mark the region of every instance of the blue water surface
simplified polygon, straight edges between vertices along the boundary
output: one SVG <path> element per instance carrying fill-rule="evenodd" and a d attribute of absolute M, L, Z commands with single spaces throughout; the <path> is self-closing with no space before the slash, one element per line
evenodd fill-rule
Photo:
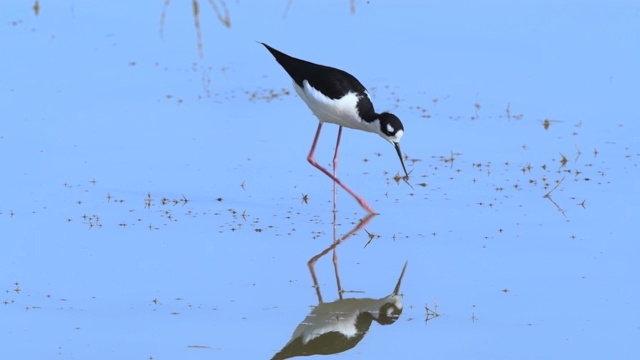
<path fill-rule="evenodd" d="M 639 161 L 640 5 L 634 2 L 579 2 L 317 1 L 213 2 L 223 19 L 227 9 L 231 27 L 224 26 L 210 2 L 197 2 L 202 58 L 192 2 L 40 1 L 3 3 L 0 13 L 0 112 L 0 359 L 268 359 L 278 352 L 318 300 L 317 289 L 325 302 L 345 298 L 383 297 L 392 293 L 405 260 L 409 262 L 402 284 L 404 309 L 399 321 L 387 327 L 374 323 L 358 346 L 341 354 L 341 358 L 445 358 L 458 359 L 639 358 L 640 323 L 637 218 Z M 290 55 L 350 71 L 367 87 L 378 111 L 392 110 L 406 124 L 402 146 L 411 175 L 408 185 L 396 177 L 402 170 L 392 146 L 376 136 L 347 129 L 343 133 L 337 175 L 380 212 L 360 229 L 356 228 L 367 213 L 346 193 L 338 191 L 335 221 L 332 181 L 305 162 L 318 122 L 292 89 L 290 79 L 258 41 L 265 42 Z M 315 155 L 319 163 L 330 169 L 338 128 L 326 125 Z M 319 288 L 315 288 L 306 262 L 346 235 L 335 251 L 343 294 L 338 293 L 331 251 L 315 265 Z"/>

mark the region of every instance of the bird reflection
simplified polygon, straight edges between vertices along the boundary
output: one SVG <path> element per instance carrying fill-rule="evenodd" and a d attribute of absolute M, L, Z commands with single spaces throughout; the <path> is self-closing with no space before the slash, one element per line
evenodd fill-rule
<path fill-rule="evenodd" d="M 366 334 L 374 320 L 382 325 L 388 325 L 393 323 L 400 317 L 403 307 L 400 292 L 400 286 L 408 263 L 405 263 L 393 292 L 389 295 L 380 299 L 362 298 L 341 299 L 328 303 L 321 303 L 313 309 L 311 313 L 301 322 L 295 330 L 290 341 L 272 359 L 285 359 L 298 356 L 306 356 L 320 354 L 324 355 L 340 353 L 356 346 Z"/>

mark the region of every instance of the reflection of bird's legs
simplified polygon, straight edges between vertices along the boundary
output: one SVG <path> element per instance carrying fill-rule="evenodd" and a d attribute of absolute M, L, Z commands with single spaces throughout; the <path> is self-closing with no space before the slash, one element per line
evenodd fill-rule
<path fill-rule="evenodd" d="M 320 288 L 315 271 L 315 264 L 318 259 L 323 255 L 319 254 L 309 260 L 308 265 L 316 292 L 318 299 L 318 303 L 322 305 L 323 301 Z"/>
<path fill-rule="evenodd" d="M 343 292 L 344 292 L 341 286 L 341 283 L 338 268 L 338 259 L 337 254 L 335 249 L 334 247 L 333 254 L 333 261 L 335 273 L 337 287 L 339 298 L 341 301 L 343 298 Z"/>
<path fill-rule="evenodd" d="M 315 264 L 320 258 L 324 256 L 350 237 L 363 229 L 377 214 L 369 214 L 364 218 L 350 231 L 341 238 L 337 240 L 334 240 L 333 244 L 318 254 L 313 257 L 308 261 L 308 265 L 316 292 L 318 299 L 319 303 L 323 303 L 322 297 L 316 274 L 315 273 Z M 337 286 L 341 289 L 340 285 Z M 335 225 L 335 219 L 334 222 Z M 336 272 L 337 275 L 337 269 Z"/>
<path fill-rule="evenodd" d="M 337 246 L 341 241 L 341 240 L 337 238 L 337 212 L 334 207 L 333 218 L 333 244 L 336 246 L 333 246 L 333 262 L 334 268 L 339 299 L 342 299 L 343 289 L 342 290 L 340 279 L 338 267 L 338 263 Z M 335 202 L 334 205 L 335 208 Z"/>

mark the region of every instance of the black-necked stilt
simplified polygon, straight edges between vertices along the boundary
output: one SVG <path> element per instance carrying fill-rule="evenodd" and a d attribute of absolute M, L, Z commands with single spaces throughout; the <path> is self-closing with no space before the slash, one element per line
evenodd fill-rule
<path fill-rule="evenodd" d="M 294 331 L 290 341 L 272 359 L 285 359 L 297 356 L 307 356 L 317 354 L 334 354 L 348 350 L 356 346 L 366 334 L 374 320 L 382 325 L 388 325 L 394 323 L 401 315 L 403 307 L 400 291 L 401 282 L 407 266 L 406 262 L 392 294 L 383 298 L 377 299 L 364 298 L 360 299 L 342 299 L 329 303 L 321 303 L 302 321 Z"/>
<path fill-rule="evenodd" d="M 352 75 L 344 71 L 331 67 L 320 65 L 292 57 L 262 43 L 271 53 L 293 80 L 293 85 L 296 91 L 320 121 L 307 160 L 313 165 L 332 179 L 356 199 L 364 209 L 371 213 L 375 213 L 362 197 L 356 194 L 342 183 L 335 175 L 338 158 L 338 150 L 342 131 L 342 127 L 346 127 L 376 133 L 394 145 L 407 179 L 408 175 L 405 167 L 400 149 L 399 142 L 404 132 L 403 124 L 398 117 L 388 112 L 376 113 L 366 88 Z M 339 125 L 338 135 L 333 163 L 335 171 L 333 175 L 315 161 L 314 154 L 315 148 L 324 122 L 333 123 Z"/>

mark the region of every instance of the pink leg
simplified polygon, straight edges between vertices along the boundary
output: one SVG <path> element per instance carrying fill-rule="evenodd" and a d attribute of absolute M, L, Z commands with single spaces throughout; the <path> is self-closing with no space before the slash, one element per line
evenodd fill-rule
<path fill-rule="evenodd" d="M 314 154 L 317 143 L 322 127 L 323 123 L 320 121 L 317 131 L 310 151 L 307 159 L 309 163 L 321 171 L 339 185 L 346 191 L 355 198 L 364 209 L 371 214 L 375 214 L 375 212 L 366 202 L 363 198 L 356 194 L 342 183 L 337 177 L 329 172 L 323 167 L 318 164 L 317 163 L 314 158 Z M 341 129 L 340 128 L 336 149 L 336 153 L 334 159 L 334 172 L 335 170 L 335 164 L 337 164 L 337 155 L 339 142 L 341 133 Z"/>
<path fill-rule="evenodd" d="M 334 180 L 333 185 L 333 243 L 335 244 L 339 242 L 337 235 L 337 184 Z M 337 245 L 333 250 L 333 261 L 337 284 L 338 290 L 339 298 L 342 299 L 342 289 L 339 275 L 338 270 L 338 266 Z M 335 152 L 333 160 L 333 173 L 334 177 L 337 177 L 338 152 L 342 129 L 342 126 L 339 126 L 338 136 L 337 139 Z"/>
<path fill-rule="evenodd" d="M 343 126 L 339 126 L 339 129 L 337 138 L 335 151 L 333 161 L 333 175 L 336 179 L 337 178 L 337 174 L 338 154 L 339 148 L 342 130 Z M 333 196 L 334 214 L 337 210 L 337 185 L 335 181 L 333 183 Z"/>

